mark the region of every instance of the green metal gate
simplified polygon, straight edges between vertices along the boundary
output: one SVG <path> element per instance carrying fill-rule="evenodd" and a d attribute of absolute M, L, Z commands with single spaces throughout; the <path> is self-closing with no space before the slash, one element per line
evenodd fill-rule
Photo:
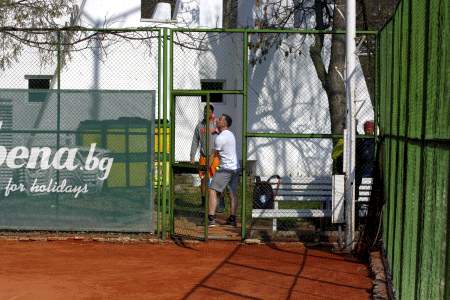
<path fill-rule="evenodd" d="M 193 107 L 197 107 L 201 117 L 202 115 L 203 107 L 209 108 L 211 95 L 232 95 L 236 93 L 235 91 L 216 90 L 204 90 L 200 91 L 173 91 L 171 99 L 171 121 L 171 150 L 170 161 L 171 171 L 170 175 L 171 181 L 170 192 L 171 222 L 171 237 L 177 237 L 192 238 L 201 240 L 216 239 L 240 239 L 241 233 L 239 228 L 223 227 L 208 228 L 209 193 L 206 184 L 206 190 L 202 192 L 199 186 L 202 183 L 197 174 L 202 171 L 205 177 L 205 183 L 209 182 L 210 176 L 209 172 L 206 167 L 201 165 L 197 161 L 193 164 L 189 161 L 176 159 L 177 150 L 184 148 L 177 142 L 177 137 L 181 135 L 193 136 L 194 127 L 185 126 L 177 127 L 177 124 L 183 124 L 182 118 L 196 118 L 192 115 L 186 115 Z M 209 135 L 206 133 L 206 152 L 210 153 L 210 149 Z M 224 223 L 224 216 L 220 214 L 217 221 Z M 210 165 L 210 157 L 206 157 L 206 165 Z M 209 132 L 209 122 L 206 122 L 206 132 Z M 226 206 L 225 212 L 229 212 Z M 197 180 L 197 184 L 192 183 Z M 203 98 L 204 107 L 202 103 Z"/>
<path fill-rule="evenodd" d="M 268 96 L 255 95 L 254 87 L 265 73 L 263 68 L 256 68 L 258 64 L 264 64 L 265 56 L 255 59 L 255 46 L 259 40 L 267 41 L 269 49 L 264 55 L 273 55 L 292 58 L 292 62 L 286 61 L 282 68 L 289 70 L 291 64 L 296 64 L 295 57 L 302 54 L 283 49 L 284 43 L 290 43 L 308 38 L 308 34 L 322 35 L 326 38 L 331 38 L 333 34 L 344 35 L 343 31 L 334 32 L 311 30 L 260 30 L 238 29 L 227 30 L 217 29 L 164 29 L 162 35 L 162 54 L 162 83 L 163 119 L 170 119 L 170 165 L 169 176 L 164 176 L 166 189 L 158 199 L 162 200 L 161 230 L 163 239 L 168 227 L 172 236 L 185 236 L 205 240 L 209 238 L 224 238 L 206 228 L 207 208 L 201 204 L 199 187 L 192 187 L 193 174 L 198 172 L 198 165 L 191 165 L 181 152 L 183 147 L 177 145 L 178 135 L 192 135 L 193 128 L 185 128 L 183 133 L 179 133 L 181 108 L 186 106 L 195 107 L 198 114 L 202 109 L 199 100 L 203 95 L 205 104 L 209 104 L 213 95 L 219 94 L 229 98 L 226 103 L 234 103 L 240 106 L 236 118 L 238 125 L 232 128 L 232 132 L 239 132 L 240 137 L 238 142 L 241 146 L 241 187 L 239 193 L 239 211 L 240 239 L 252 236 L 255 224 L 265 227 L 268 220 L 257 220 L 252 218 L 254 178 L 251 170 L 255 155 L 275 165 L 284 160 L 283 165 L 296 164 L 297 160 L 289 151 L 264 158 L 264 149 L 254 148 L 258 144 L 285 145 L 286 149 L 294 148 L 319 153 L 325 148 L 329 150 L 343 134 L 333 133 L 322 123 L 323 129 L 317 130 L 317 119 L 326 120 L 326 116 L 311 114 L 311 121 L 304 129 L 298 130 L 280 127 L 276 129 L 266 128 L 262 130 L 249 127 L 250 119 L 258 118 L 257 110 L 265 109 L 265 101 L 276 103 Z M 375 32 L 363 31 L 357 34 L 365 37 L 366 53 L 362 54 L 361 59 L 374 58 Z M 303 220 L 284 219 L 280 218 L 279 227 L 281 231 L 295 230 L 304 225 Z M 280 70 L 274 72 L 275 95 L 292 89 L 276 79 L 287 75 Z M 285 208 L 307 209 L 327 209 L 319 203 L 292 203 L 285 203 Z M 200 85 L 206 77 L 213 82 L 224 81 L 223 87 L 213 89 Z M 225 59 L 216 61 L 215 67 L 205 64 L 215 51 L 221 52 Z M 305 70 L 304 79 L 298 78 L 299 83 L 307 85 L 312 70 Z M 200 76 L 195 68 L 185 62 L 203 63 Z M 270 116 L 276 119 L 279 112 L 275 106 Z M 226 46 L 231 44 L 235 45 L 230 53 L 226 52 Z M 321 160 L 317 158 L 310 157 L 313 165 Z M 372 98 L 366 101 L 371 101 L 375 109 L 376 100 Z M 312 166 L 308 166 L 308 172 L 316 172 Z M 363 139 L 368 137 L 360 134 L 357 139 Z M 325 172 L 326 168 L 324 163 L 320 170 Z M 232 76 L 228 75 L 223 70 L 231 71 Z M 170 102 L 170 108 L 163 106 Z M 374 81 L 367 85 L 375 86 Z"/>
<path fill-rule="evenodd" d="M 195 175 L 202 171 L 205 173 L 207 183 L 209 179 L 209 172 L 198 163 L 193 164 L 188 161 L 175 161 L 175 152 L 178 144 L 177 139 L 178 131 L 183 130 L 189 131 L 189 134 L 194 132 L 193 128 L 180 128 L 176 125 L 183 122 L 177 122 L 183 115 L 183 106 L 193 106 L 200 101 L 201 95 L 190 94 L 188 97 L 181 94 L 172 94 L 171 109 L 171 120 L 173 120 L 171 127 L 171 132 L 173 137 L 171 140 L 171 153 L 170 157 L 171 175 L 170 199 L 171 207 L 171 236 L 175 238 L 179 237 L 203 240 L 208 240 L 208 192 L 199 190 L 200 189 L 192 184 L 193 178 L 191 175 Z M 208 133 L 206 134 L 207 153 L 209 151 Z M 208 132 L 210 122 L 206 122 L 206 132 Z M 207 165 L 209 165 L 209 156 L 207 159 Z M 207 94 L 208 102 L 209 105 L 209 94 Z"/>

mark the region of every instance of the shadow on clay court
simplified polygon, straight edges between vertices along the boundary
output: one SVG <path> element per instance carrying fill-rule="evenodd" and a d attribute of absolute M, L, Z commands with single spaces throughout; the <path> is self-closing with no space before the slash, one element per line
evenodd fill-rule
<path fill-rule="evenodd" d="M 174 244 L 179 247 L 186 249 L 188 249 L 194 251 L 198 251 L 200 250 L 196 249 L 193 247 L 188 243 L 186 243 L 184 239 L 180 237 L 174 237 L 173 240 Z"/>
<path fill-rule="evenodd" d="M 358 271 L 341 269 L 340 265 L 352 263 L 342 258 L 329 257 L 325 252 L 321 251 L 316 254 L 310 252 L 317 252 L 303 247 L 284 249 L 275 244 L 271 244 L 263 246 L 255 245 L 251 246 L 241 244 L 236 246 L 224 260 L 188 292 L 182 299 L 202 299 L 220 297 L 250 299 L 265 299 L 269 298 L 292 299 L 296 298 L 321 299 L 369 299 L 370 291 L 365 284 L 359 282 L 357 277 L 361 275 Z"/>

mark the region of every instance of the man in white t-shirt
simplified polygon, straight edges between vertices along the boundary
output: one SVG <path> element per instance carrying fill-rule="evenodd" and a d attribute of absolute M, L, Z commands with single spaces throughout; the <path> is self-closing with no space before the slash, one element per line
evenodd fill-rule
<path fill-rule="evenodd" d="M 213 155 L 218 155 L 220 158 L 220 164 L 218 169 L 212 178 L 209 188 L 209 203 L 208 226 L 215 226 L 215 213 L 217 202 L 217 196 L 216 192 L 222 193 L 227 185 L 229 187 L 231 202 L 231 212 L 227 222 L 228 225 L 236 226 L 237 199 L 237 191 L 239 180 L 239 172 L 240 166 L 237 158 L 236 147 L 236 140 L 234 134 L 229 129 L 232 123 L 231 117 L 225 114 L 222 114 L 217 123 L 217 127 L 220 133 L 215 139 Z"/>

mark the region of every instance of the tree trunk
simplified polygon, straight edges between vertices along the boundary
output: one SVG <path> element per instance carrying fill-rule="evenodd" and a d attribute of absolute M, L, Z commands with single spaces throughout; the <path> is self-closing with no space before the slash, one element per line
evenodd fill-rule
<path fill-rule="evenodd" d="M 331 55 L 328 72 L 326 87 L 326 92 L 328 96 L 331 124 L 331 132 L 334 134 L 342 134 L 345 127 L 346 112 L 346 108 L 345 85 L 343 79 L 345 72 L 345 35 L 341 34 L 332 35 Z M 344 0 L 336 0 L 334 11 L 333 24 L 333 30 L 340 30 L 345 29 L 345 21 L 343 15 L 345 13 L 344 6 Z"/>
<path fill-rule="evenodd" d="M 328 71 L 326 69 L 321 55 L 324 44 L 324 35 L 315 35 L 315 41 L 310 47 L 309 52 L 318 76 L 327 95 L 328 100 L 331 126 L 330 130 L 332 134 L 342 134 L 345 127 L 346 113 L 346 103 L 345 86 L 343 77 L 345 73 L 345 35 L 341 34 L 334 34 L 332 37 L 331 53 Z M 345 21 L 343 15 L 344 11 L 343 0 L 336 0 L 336 4 L 334 10 L 333 25 L 333 29 L 338 30 L 345 28 Z M 326 26 L 324 22 L 323 9 L 326 7 L 323 0 L 315 0 L 316 20 L 316 29 L 322 29 Z M 333 174 L 341 174 L 343 170 L 343 157 L 341 156 L 333 161 Z M 337 145 L 338 139 L 333 139 L 333 145 Z"/>
<path fill-rule="evenodd" d="M 331 122 L 331 133 L 336 134 L 343 134 L 343 130 L 345 126 L 346 110 L 345 85 L 343 79 L 345 68 L 345 35 L 339 34 L 332 35 L 331 56 L 328 71 L 325 68 L 321 54 L 323 49 L 324 39 L 324 35 L 315 35 L 315 41 L 310 47 L 309 52 L 317 74 L 327 95 Z M 334 9 L 333 28 L 335 30 L 345 29 L 345 21 L 343 16 L 344 10 L 344 0 L 336 0 L 336 4 Z M 324 29 L 323 9 L 325 4 L 323 0 L 315 0 L 316 20 L 316 29 Z"/>

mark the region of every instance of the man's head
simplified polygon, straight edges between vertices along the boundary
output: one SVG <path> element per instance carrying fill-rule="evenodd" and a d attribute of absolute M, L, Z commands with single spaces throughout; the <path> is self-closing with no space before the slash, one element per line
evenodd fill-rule
<path fill-rule="evenodd" d="M 218 127 L 220 131 L 222 131 L 228 128 L 232 125 L 232 119 L 229 115 L 225 114 L 222 114 L 217 123 L 217 127 Z"/>
<path fill-rule="evenodd" d="M 373 135 L 374 133 L 375 128 L 374 127 L 374 122 L 370 120 L 364 123 L 364 131 L 366 135 Z"/>

